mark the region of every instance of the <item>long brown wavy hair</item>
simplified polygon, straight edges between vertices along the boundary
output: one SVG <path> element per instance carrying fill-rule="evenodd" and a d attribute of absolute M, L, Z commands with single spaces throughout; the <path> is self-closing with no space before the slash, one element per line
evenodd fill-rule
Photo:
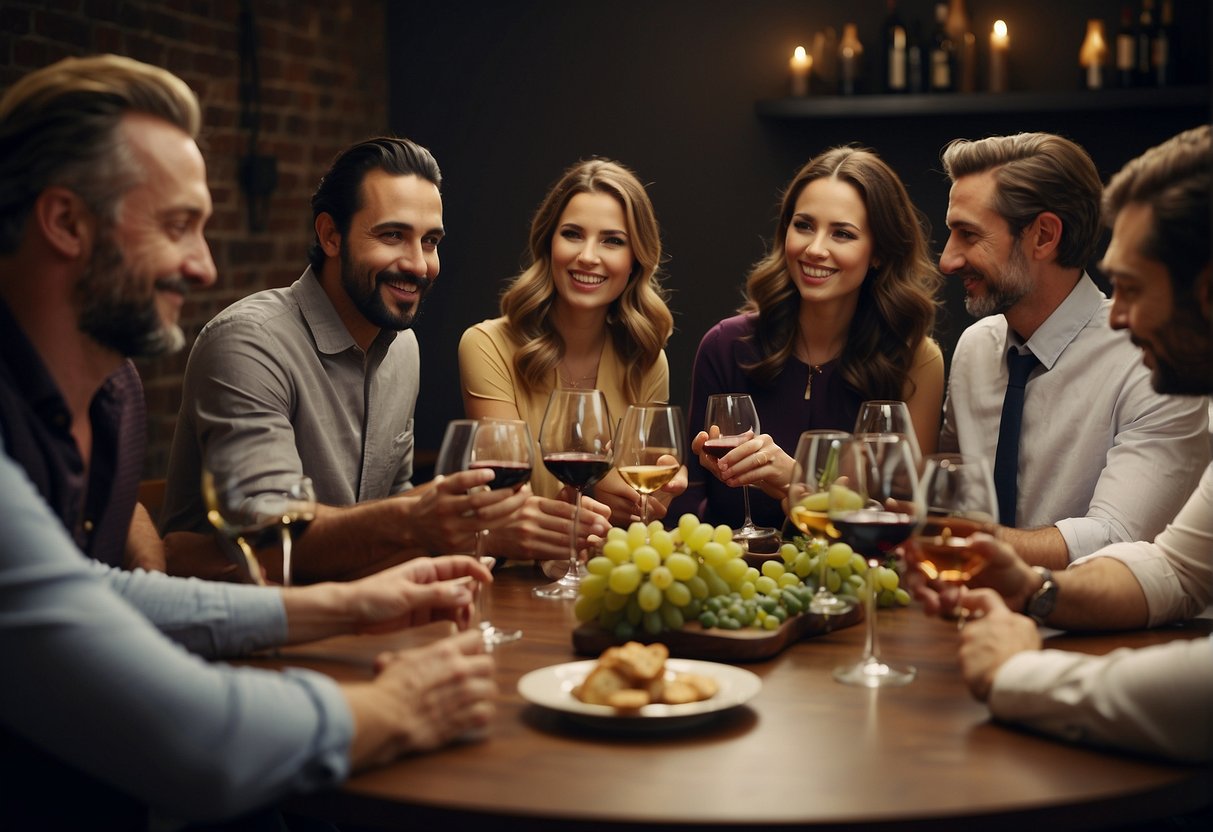
<path fill-rule="evenodd" d="M 564 209 L 573 196 L 583 193 L 607 193 L 622 206 L 634 262 L 627 286 L 607 311 L 607 329 L 615 350 L 625 364 L 624 393 L 631 402 L 639 396 L 642 379 L 655 362 L 673 330 L 673 320 L 658 273 L 662 255 L 660 236 L 653 206 L 640 180 L 624 165 L 603 158 L 579 162 L 568 169 L 546 195 L 533 218 L 529 236 L 529 265 L 509 283 L 501 298 L 500 309 L 511 337 L 518 345 L 514 360 L 519 377 L 530 393 L 542 388 L 548 376 L 564 357 L 565 344 L 548 317 L 557 293 L 551 267 L 551 242 Z"/>
<path fill-rule="evenodd" d="M 932 332 L 936 310 L 935 293 L 942 279 L 928 253 L 925 216 L 914 206 L 898 176 L 870 149 L 848 146 L 829 149 L 806 163 L 783 192 L 776 232 L 768 252 L 752 269 L 746 280 L 746 300 L 739 312 L 758 315 L 752 339 L 760 358 L 743 369 L 759 384 L 771 384 L 780 373 L 795 349 L 801 296 L 787 268 L 784 245 L 796 202 L 803 188 L 816 179 L 831 177 L 852 184 L 865 204 L 874 245 L 871 259 L 881 265 L 871 267 L 860 288 L 857 305 L 839 362 L 843 380 L 866 399 L 902 399 L 916 348 Z"/>

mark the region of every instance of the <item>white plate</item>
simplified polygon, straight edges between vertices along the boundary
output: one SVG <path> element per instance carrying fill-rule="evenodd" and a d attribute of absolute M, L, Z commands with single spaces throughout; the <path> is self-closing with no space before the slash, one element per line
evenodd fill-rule
<path fill-rule="evenodd" d="M 689 722 L 698 722 L 725 710 L 744 704 L 761 690 L 762 680 L 750 671 L 730 665 L 696 660 L 668 659 L 666 665 L 667 673 L 694 673 L 713 678 L 720 688 L 711 698 L 697 702 L 676 705 L 652 704 L 642 707 L 639 711 L 622 713 L 609 706 L 584 703 L 573 696 L 572 689 L 583 681 L 598 661 L 589 660 L 556 665 L 532 671 L 521 678 L 518 684 L 519 694 L 529 702 L 567 714 L 587 722 L 629 723 L 632 727 L 652 728 L 681 726 Z"/>

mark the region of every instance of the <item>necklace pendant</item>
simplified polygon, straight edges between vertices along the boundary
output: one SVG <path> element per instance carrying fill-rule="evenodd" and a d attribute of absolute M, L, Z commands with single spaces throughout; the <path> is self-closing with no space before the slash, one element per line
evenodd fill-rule
<path fill-rule="evenodd" d="M 813 377 L 821 372 L 821 365 L 810 365 L 809 369 L 807 382 L 804 397 L 806 401 L 811 399 Z"/>

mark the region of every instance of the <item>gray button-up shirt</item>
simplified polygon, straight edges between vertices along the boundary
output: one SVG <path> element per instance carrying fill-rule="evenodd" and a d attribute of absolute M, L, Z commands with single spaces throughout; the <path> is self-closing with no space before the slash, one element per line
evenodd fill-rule
<path fill-rule="evenodd" d="M 249 493 L 284 490 L 302 474 L 312 478 L 318 502 L 339 507 L 386 496 L 411 488 L 414 439 L 413 416 L 419 389 L 419 351 L 413 332 L 382 331 L 365 353 L 356 345 L 310 268 L 289 288 L 258 292 L 231 305 L 204 327 L 192 349 L 185 374 L 182 404 L 174 436 L 161 526 L 163 531 L 208 531 L 200 486 L 203 460 L 219 482 L 234 484 Z"/>

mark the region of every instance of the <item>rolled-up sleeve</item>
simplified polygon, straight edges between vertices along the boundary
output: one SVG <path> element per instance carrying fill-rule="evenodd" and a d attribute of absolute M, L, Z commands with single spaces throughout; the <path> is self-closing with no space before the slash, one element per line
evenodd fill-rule
<path fill-rule="evenodd" d="M 1028 651 L 1010 658 L 997 673 L 989 699 L 990 712 L 999 720 L 1016 723 L 1064 740 L 1143 753 L 1181 761 L 1208 761 L 1213 753 L 1213 638 L 1199 638 L 1134 650 L 1121 649 L 1102 657 L 1056 650 Z"/>

